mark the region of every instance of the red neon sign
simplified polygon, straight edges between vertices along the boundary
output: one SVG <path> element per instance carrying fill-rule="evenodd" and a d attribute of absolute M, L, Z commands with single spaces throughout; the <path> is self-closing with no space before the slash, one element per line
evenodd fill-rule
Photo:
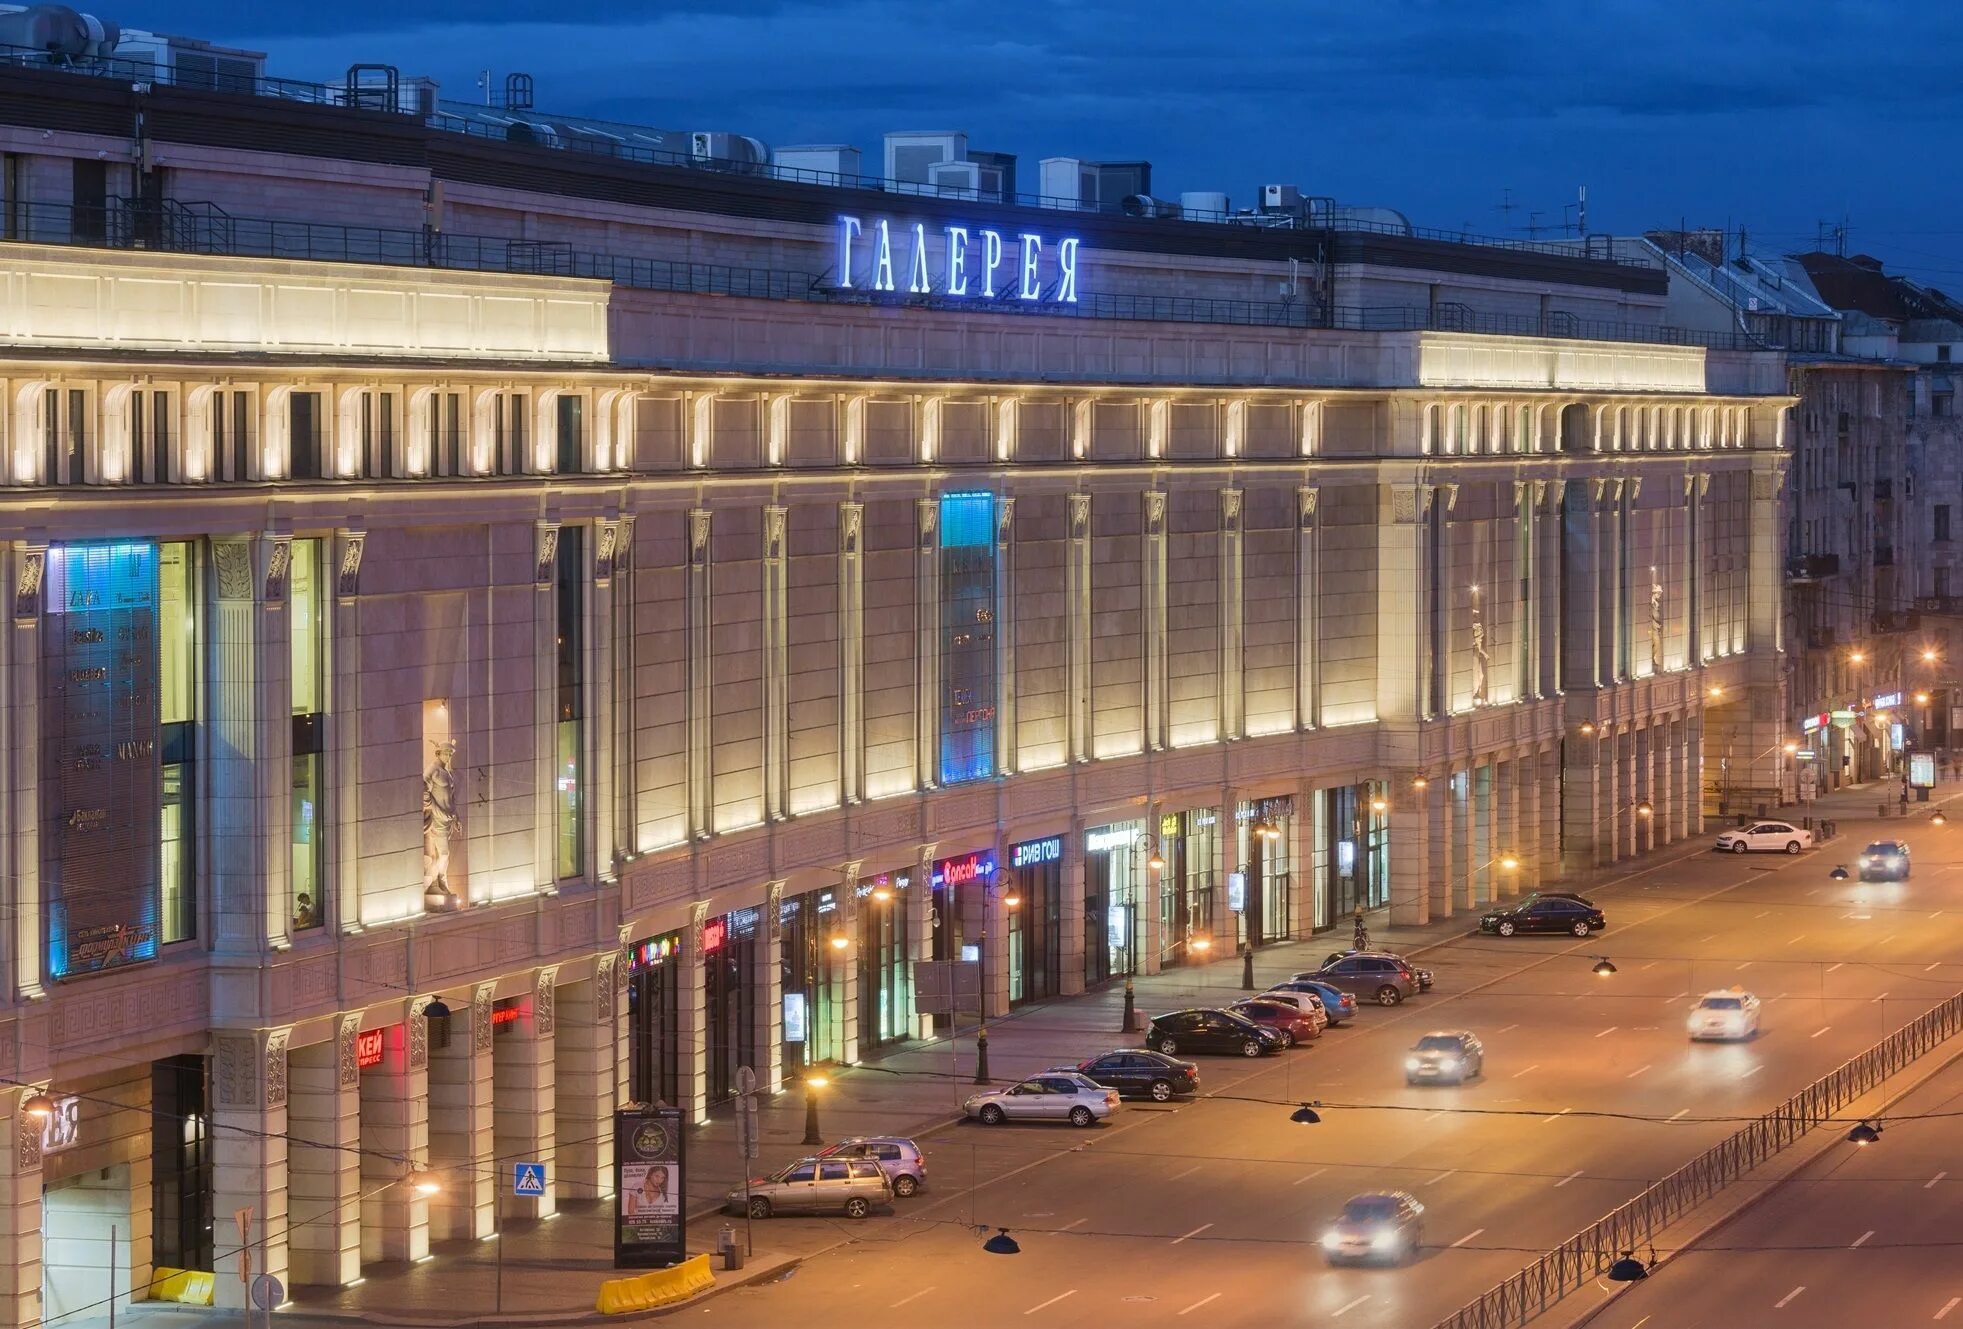
<path fill-rule="evenodd" d="M 495 1031 L 518 1023 L 521 1013 L 520 1009 L 517 1005 L 495 1007 L 491 1014 L 491 1023 Z"/>
<path fill-rule="evenodd" d="M 717 951 L 725 944 L 727 937 L 727 924 L 725 918 L 719 917 L 705 922 L 702 931 L 702 949 L 705 954 Z"/>
<path fill-rule="evenodd" d="M 384 1031 L 378 1029 L 357 1033 L 355 1046 L 357 1067 L 362 1070 L 381 1064 L 384 1056 Z"/>
<path fill-rule="evenodd" d="M 982 850 L 935 863 L 933 875 L 935 886 L 949 888 L 984 880 L 992 876 L 996 867 L 993 850 Z"/>

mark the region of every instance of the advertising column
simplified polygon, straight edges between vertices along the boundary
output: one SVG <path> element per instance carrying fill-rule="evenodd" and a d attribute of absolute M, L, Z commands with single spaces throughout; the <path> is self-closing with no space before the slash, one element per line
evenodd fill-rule
<path fill-rule="evenodd" d="M 626 1269 L 652 1269 L 676 1265 L 686 1258 L 686 1220 L 682 1203 L 685 1192 L 685 1140 L 682 1111 L 670 1108 L 635 1108 L 617 1113 L 615 1128 L 615 1183 L 614 1266 Z"/>

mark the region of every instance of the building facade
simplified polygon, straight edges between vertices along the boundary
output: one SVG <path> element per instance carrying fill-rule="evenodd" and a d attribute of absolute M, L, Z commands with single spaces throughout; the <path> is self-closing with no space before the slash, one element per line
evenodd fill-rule
<path fill-rule="evenodd" d="M 0 1284 L 16 1323 L 104 1303 L 107 1226 L 132 1234 L 118 1290 L 234 1258 L 226 1217 L 249 1205 L 265 1233 L 255 1262 L 293 1284 L 332 1284 L 491 1227 L 498 1160 L 546 1160 L 552 1185 L 525 1213 L 611 1193 L 614 1108 L 662 1100 L 700 1120 L 725 1110 L 745 1066 L 773 1093 L 809 1064 L 857 1062 L 936 1027 L 914 977 L 930 960 L 978 961 L 986 1016 L 1132 975 L 1340 926 L 1361 907 L 1409 924 L 1451 915 L 1699 831 L 1711 699 L 1741 700 L 1746 746 L 1780 741 L 1787 385 L 1776 356 L 1686 342 L 1661 324 L 1662 278 L 1642 265 L 1406 235 L 1265 233 L 742 179 L 448 137 L 405 116 L 0 70 L 12 242 L 2 245 L 5 527 L 4 951 Z M 412 265 L 257 256 L 289 232 L 231 214 L 242 197 L 294 215 L 433 205 L 515 232 L 492 264 L 424 244 Z M 1379 322 L 1263 298 L 1304 262 Z M 83 231 L 105 142 L 118 153 L 108 199 L 166 194 L 175 209 L 102 202 L 103 216 L 183 228 Z M 521 252 L 601 253 L 607 279 L 508 270 Z M 145 97 L 142 153 L 107 124 Z"/>

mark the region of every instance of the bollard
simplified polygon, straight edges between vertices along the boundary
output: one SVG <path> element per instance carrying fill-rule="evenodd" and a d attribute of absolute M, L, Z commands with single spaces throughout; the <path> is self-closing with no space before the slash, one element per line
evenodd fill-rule
<path fill-rule="evenodd" d="M 1139 1029 L 1135 1001 L 1134 984 L 1132 978 L 1127 976 L 1124 987 L 1123 1032 L 1134 1033 Z"/>
<path fill-rule="evenodd" d="M 1243 947 L 1243 967 L 1242 984 L 1243 990 L 1254 991 L 1255 987 L 1253 971 L 1254 954 L 1251 942 L 1246 942 Z"/>
<path fill-rule="evenodd" d="M 977 1067 L 973 1083 L 983 1085 L 989 1083 L 988 1042 L 985 1027 L 978 1030 L 976 1039 L 977 1055 Z"/>
<path fill-rule="evenodd" d="M 818 1092 L 815 1086 L 810 1083 L 808 1077 L 805 1090 L 806 1119 L 803 1143 L 807 1145 L 816 1145 L 824 1142 L 820 1127 Z"/>

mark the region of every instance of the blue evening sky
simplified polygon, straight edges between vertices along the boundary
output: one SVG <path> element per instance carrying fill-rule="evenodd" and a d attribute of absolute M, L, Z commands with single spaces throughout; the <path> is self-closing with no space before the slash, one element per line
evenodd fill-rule
<path fill-rule="evenodd" d="M 283 0 L 130 0 L 91 7 L 123 23 L 268 50 L 275 75 L 336 79 L 350 62 L 381 62 L 440 79 L 445 96 L 475 100 L 480 70 L 534 74 L 538 108 L 680 129 L 728 129 L 773 143 L 855 143 L 875 171 L 881 132 L 891 129 L 965 129 L 973 147 L 1018 153 L 1031 191 L 1040 156 L 1152 160 L 1156 194 L 1222 188 L 1240 207 L 1263 182 L 1293 182 L 1309 193 L 1398 208 L 1420 224 L 1522 235 L 1532 220 L 1555 227 L 1580 184 L 1588 186 L 1590 230 L 1745 225 L 1754 250 L 1811 249 L 1819 220 L 1848 220 L 1849 252 L 1866 251 L 1939 286 L 1963 291 L 1963 175 L 1946 164 L 1963 117 L 1963 5 L 1950 0 L 1281 0 L 1131 1 L 676 0 L 668 5 L 619 0 L 344 0 L 332 5 Z"/>

